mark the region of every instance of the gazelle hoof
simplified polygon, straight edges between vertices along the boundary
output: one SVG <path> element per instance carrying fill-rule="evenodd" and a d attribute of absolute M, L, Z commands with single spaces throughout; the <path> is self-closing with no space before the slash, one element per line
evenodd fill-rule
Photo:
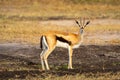
<path fill-rule="evenodd" d="M 75 69 L 72 67 L 68 67 L 68 69 Z"/>

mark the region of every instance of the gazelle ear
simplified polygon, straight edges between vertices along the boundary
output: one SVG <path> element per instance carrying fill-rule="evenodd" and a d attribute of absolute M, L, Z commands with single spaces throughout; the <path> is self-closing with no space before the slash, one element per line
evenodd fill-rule
<path fill-rule="evenodd" d="M 91 22 L 89 21 L 88 20 L 84 26 L 85 27 Z"/>
<path fill-rule="evenodd" d="M 80 28 L 80 25 L 78 21 L 76 19 L 75 21 L 78 25 Z"/>

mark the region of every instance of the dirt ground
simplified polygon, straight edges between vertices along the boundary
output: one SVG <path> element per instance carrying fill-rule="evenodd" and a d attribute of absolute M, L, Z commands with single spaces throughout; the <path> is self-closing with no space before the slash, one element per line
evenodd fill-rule
<path fill-rule="evenodd" d="M 24 79 L 27 77 L 25 76 L 30 76 L 35 77 L 39 75 L 39 76 L 44 78 L 48 74 L 53 74 L 57 75 L 62 76 L 66 74 L 70 75 L 74 75 L 80 73 L 87 73 L 94 72 L 92 73 L 103 72 L 115 72 L 113 73 L 120 71 L 120 46 L 118 45 L 108 45 L 104 46 L 92 45 L 82 45 L 78 48 L 80 49 L 74 49 L 73 58 L 73 65 L 74 69 L 72 70 L 67 70 L 68 56 L 68 54 L 67 49 L 61 48 L 56 48 L 49 57 L 48 61 L 50 66 L 51 70 L 47 72 L 42 71 L 41 68 L 39 55 L 41 51 L 41 50 L 39 47 L 39 45 L 28 45 L 16 43 L 8 43 L 4 44 L 0 44 L 0 79 L 8 79 L 12 78 L 19 79 Z"/>

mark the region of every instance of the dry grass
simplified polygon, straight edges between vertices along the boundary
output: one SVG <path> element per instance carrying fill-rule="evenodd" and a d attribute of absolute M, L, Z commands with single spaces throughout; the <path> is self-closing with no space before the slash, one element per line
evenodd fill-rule
<path fill-rule="evenodd" d="M 62 0 L 58 1 L 54 0 L 39 0 L 41 1 L 33 0 L 34 1 L 26 0 L 25 1 L 23 0 L 19 1 L 19 2 L 15 0 L 7 1 L 2 1 L 0 0 L 1 1 L 0 6 L 0 17 L 4 19 L 17 20 L 30 20 L 49 19 L 60 19 L 67 19 L 79 17 L 84 16 L 92 18 L 111 18 L 120 19 L 120 5 L 113 5 L 111 4 L 117 2 L 115 1 L 109 0 L 112 2 L 110 3 L 105 2 L 107 3 L 105 4 L 104 0 L 102 4 L 98 2 L 91 1 L 92 5 L 90 4 L 88 0 L 84 2 L 88 2 L 89 3 L 80 2 L 79 4 L 75 4 L 74 2 L 66 0 Z M 102 0 L 101 1 L 102 3 Z M 118 2 L 119 3 L 119 0 Z"/>
<path fill-rule="evenodd" d="M 78 27 L 74 27 L 77 25 L 71 26 L 61 26 L 53 24 L 47 23 L 48 24 L 43 24 L 39 21 L 12 21 L 6 20 L 8 21 L 0 21 L 0 40 L 1 44 L 3 42 L 17 42 L 24 43 L 39 44 L 39 40 L 41 35 L 45 32 L 48 31 L 52 31 L 50 30 L 55 31 L 53 30 L 68 32 L 76 32 L 78 31 Z M 86 38 L 88 38 L 89 39 L 86 39 L 85 38 L 85 43 L 90 44 L 94 44 L 101 43 L 101 40 L 103 44 L 107 42 L 104 40 L 102 40 L 99 38 L 111 35 L 113 35 L 113 34 L 117 36 L 119 35 L 119 31 L 120 31 L 119 25 L 91 25 L 85 29 L 86 34 L 85 35 Z M 116 43 L 114 44 L 118 44 L 120 43 L 120 39 L 117 39 L 113 37 L 113 39 L 111 38 L 110 37 L 108 43 L 112 44 Z M 87 37 L 93 37 L 94 35 L 94 38 L 89 38 Z"/>
<path fill-rule="evenodd" d="M 17 21 L 15 22 L 11 22 L 7 23 L 4 25 L 5 24 L 0 24 L 0 35 L 1 35 L 0 37 L 0 41 L 6 41 L 4 42 L 8 41 L 12 42 L 16 41 L 14 42 L 20 42 L 35 43 L 39 43 L 39 39 L 42 33 L 43 33 L 50 30 L 56 30 L 61 31 L 59 30 L 66 31 L 68 30 L 67 26 L 64 30 L 64 27 L 58 27 L 55 25 L 48 25 L 50 24 L 46 25 L 42 25 L 38 22 L 40 21 L 25 21 L 27 22 L 21 21 Z"/>
<path fill-rule="evenodd" d="M 26 80 L 32 79 L 33 80 L 37 80 L 35 79 L 40 80 L 63 80 L 61 79 L 68 80 L 119 80 L 120 78 L 119 79 L 120 73 L 119 72 L 115 74 L 108 72 L 110 73 L 99 73 L 95 74 L 91 73 L 80 74 L 72 75 L 67 75 L 67 74 L 64 76 L 59 77 L 61 76 L 56 77 L 58 76 L 48 75 L 47 76 L 45 79 L 37 77 L 34 77 L 32 78 L 29 76 L 26 77 Z"/>

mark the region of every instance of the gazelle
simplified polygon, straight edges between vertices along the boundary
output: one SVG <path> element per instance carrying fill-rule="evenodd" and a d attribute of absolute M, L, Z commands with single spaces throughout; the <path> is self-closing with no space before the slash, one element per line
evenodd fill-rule
<path fill-rule="evenodd" d="M 64 32 L 52 31 L 48 32 L 43 35 L 42 36 L 40 41 L 42 50 L 41 55 L 40 53 L 41 61 L 42 69 L 45 70 L 45 65 L 47 70 L 48 70 L 50 69 L 48 63 L 47 59 L 48 57 L 55 48 L 56 47 L 61 47 L 68 48 L 69 54 L 69 56 L 68 69 L 72 69 L 72 60 L 73 48 L 78 48 L 83 40 L 83 36 L 84 28 L 91 22 L 89 21 L 86 22 L 84 18 L 83 21 L 80 19 L 80 23 L 76 20 L 75 20 L 78 25 L 80 28 L 79 33 L 75 34 L 76 33 L 70 33 Z"/>

